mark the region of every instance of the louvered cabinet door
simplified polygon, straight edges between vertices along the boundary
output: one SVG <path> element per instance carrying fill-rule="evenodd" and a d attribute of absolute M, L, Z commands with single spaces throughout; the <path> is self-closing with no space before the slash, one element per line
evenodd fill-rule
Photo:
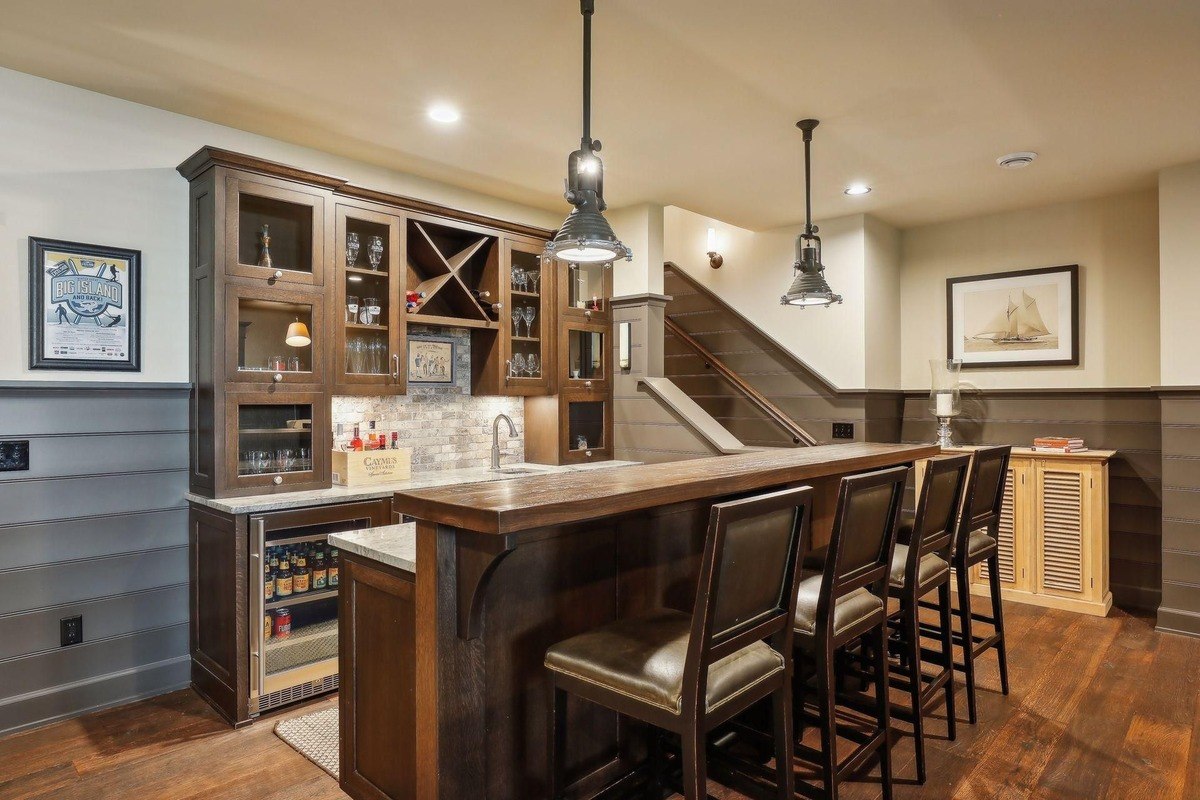
<path fill-rule="evenodd" d="M 1031 578 L 1028 555 L 1027 518 L 1028 471 L 1019 461 L 1015 460 L 1010 463 L 1006 480 L 1000 520 L 998 527 L 998 560 L 1001 588 L 1026 591 L 1030 588 Z M 985 562 L 973 568 L 972 583 L 981 586 L 988 586 L 989 576 L 989 565 Z"/>
<path fill-rule="evenodd" d="M 1035 517 L 1037 592 L 1046 595 L 1093 600 L 1095 594 L 1095 578 L 1092 567 L 1092 537 L 1087 534 L 1092 528 L 1095 509 L 1093 469 L 1089 464 L 1038 461 L 1036 465 L 1036 513 Z"/>

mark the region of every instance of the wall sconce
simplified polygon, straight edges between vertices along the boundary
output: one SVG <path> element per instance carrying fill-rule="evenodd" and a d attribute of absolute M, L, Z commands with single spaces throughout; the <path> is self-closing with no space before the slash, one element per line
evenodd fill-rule
<path fill-rule="evenodd" d="M 723 264 L 723 256 L 715 251 L 716 230 L 710 226 L 707 230 L 707 247 L 710 267 L 714 269 L 719 269 Z"/>
<path fill-rule="evenodd" d="M 618 327 L 618 365 L 620 370 L 629 370 L 631 367 L 631 322 L 619 322 Z"/>

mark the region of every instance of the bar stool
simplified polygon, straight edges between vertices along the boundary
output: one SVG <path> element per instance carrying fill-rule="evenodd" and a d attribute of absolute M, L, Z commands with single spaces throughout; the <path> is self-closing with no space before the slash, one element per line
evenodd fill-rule
<path fill-rule="evenodd" d="M 899 638 L 900 662 L 892 665 L 892 685 L 909 693 L 910 705 L 893 704 L 892 715 L 912 723 L 918 784 L 926 783 L 926 769 L 923 717 L 942 695 L 945 702 L 949 740 L 956 739 L 953 666 L 952 609 L 950 593 L 950 553 L 969 476 L 971 458 L 967 455 L 930 459 L 918 498 L 915 517 L 907 540 L 894 546 L 888 594 L 899 601 L 898 607 L 889 616 L 889 625 Z M 941 668 L 931 676 L 923 673 L 919 600 L 936 590 L 938 594 L 940 652 L 934 662 Z"/>
<path fill-rule="evenodd" d="M 799 586 L 795 620 L 795 642 L 798 659 L 815 674 L 816 714 L 809 712 L 802 702 L 806 683 L 797 672 L 796 701 L 798 715 L 820 727 L 821 751 L 797 742 L 796 755 L 819 765 L 823 785 L 820 789 L 802 781 L 796 783 L 797 792 L 807 797 L 837 799 L 839 786 L 873 754 L 879 755 L 884 799 L 892 798 L 891 744 L 886 637 L 886 599 L 898 518 L 909 467 L 902 467 L 842 478 L 831 537 L 821 573 L 803 578 Z M 845 727 L 839 732 L 836 715 L 838 700 L 834 669 L 835 657 L 848 645 L 862 641 L 874 657 L 874 727 L 868 734 Z M 838 760 L 836 742 L 839 734 L 858 745 L 842 763 Z"/>
<path fill-rule="evenodd" d="M 772 697 L 778 795 L 783 800 L 793 798 L 792 745 L 792 620 L 795 614 L 800 554 L 811 516 L 812 488 L 800 487 L 712 506 L 693 613 L 666 610 L 644 617 L 621 620 L 553 645 L 544 658 L 553 685 L 549 717 L 549 795 L 556 800 L 563 796 L 563 753 L 566 741 L 565 716 L 567 693 L 681 736 L 684 798 L 698 800 L 706 797 L 706 733 L 765 698 Z"/>

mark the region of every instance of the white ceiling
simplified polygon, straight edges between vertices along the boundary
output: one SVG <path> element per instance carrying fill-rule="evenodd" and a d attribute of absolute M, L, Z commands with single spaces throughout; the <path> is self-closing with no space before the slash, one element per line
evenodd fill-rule
<path fill-rule="evenodd" d="M 815 212 L 821 218 L 866 210 L 901 227 L 1148 186 L 1161 167 L 1200 159 L 1200 2 L 1190 0 L 597 0 L 594 132 L 605 144 L 607 200 L 615 207 L 644 202 L 673 204 L 756 230 L 794 223 L 803 217 L 799 135 L 792 123 L 806 115 L 822 119 L 814 144 Z M 549 209 L 568 210 L 560 194 L 566 156 L 579 143 L 580 21 L 576 0 L 382 2 L 375 0 L 207 0 L 201 3 L 148 0 L 7 0 L 0 25 L 0 65 Z M 434 100 L 451 100 L 465 112 L 458 127 L 446 131 L 427 120 L 423 110 Z M 1036 150 L 1042 157 L 1029 169 L 1008 173 L 995 167 L 995 157 L 1013 150 Z M 876 188 L 865 198 L 844 198 L 841 189 L 856 179 Z"/>

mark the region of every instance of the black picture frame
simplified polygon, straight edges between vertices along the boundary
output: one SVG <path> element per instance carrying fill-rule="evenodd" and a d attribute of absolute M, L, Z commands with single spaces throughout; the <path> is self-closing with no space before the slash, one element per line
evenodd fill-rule
<path fill-rule="evenodd" d="M 141 251 L 130 249 L 30 236 L 29 241 L 29 369 L 34 370 L 58 370 L 112 372 L 141 372 Z M 93 300 L 115 291 L 111 284 L 120 284 L 119 306 L 109 302 L 97 312 L 91 307 L 79 313 L 71 301 L 46 304 L 47 253 L 65 254 L 71 258 L 57 264 L 68 271 L 81 268 L 90 269 L 93 262 L 100 262 L 97 273 L 79 273 L 92 280 Z M 56 305 L 63 322 L 79 327 L 86 320 L 93 320 L 98 339 L 92 346 L 85 342 L 63 350 L 86 350 L 90 345 L 101 352 L 93 356 L 47 354 L 47 345 L 56 337 L 48 336 L 46 313 L 49 305 Z M 111 346 L 99 335 L 102 328 L 118 326 L 122 321 L 129 334 L 124 353 L 120 358 L 107 357 L 103 351 Z M 118 280 L 118 270 L 112 262 L 125 262 L 129 275 L 122 281 Z M 103 275 L 105 265 L 109 267 L 113 277 L 107 280 Z M 112 308 L 120 308 L 120 315 L 109 313 Z M 77 321 L 68 320 L 74 312 Z"/>
<path fill-rule="evenodd" d="M 947 359 L 962 358 L 962 369 L 999 369 L 1019 367 L 1071 367 L 1080 365 L 1080 297 L 1079 284 L 1080 270 L 1078 264 L 1066 265 L 948 278 L 946 282 L 946 312 L 947 320 L 946 337 Z M 1069 303 L 1070 319 L 1064 329 L 1070 332 L 1070 354 L 1064 357 L 1050 358 L 1036 358 L 1020 357 L 1014 360 L 973 362 L 963 357 L 963 353 L 956 352 L 955 315 L 955 287 L 964 284 L 1050 275 L 1061 274 L 1067 276 L 1070 294 Z"/>

